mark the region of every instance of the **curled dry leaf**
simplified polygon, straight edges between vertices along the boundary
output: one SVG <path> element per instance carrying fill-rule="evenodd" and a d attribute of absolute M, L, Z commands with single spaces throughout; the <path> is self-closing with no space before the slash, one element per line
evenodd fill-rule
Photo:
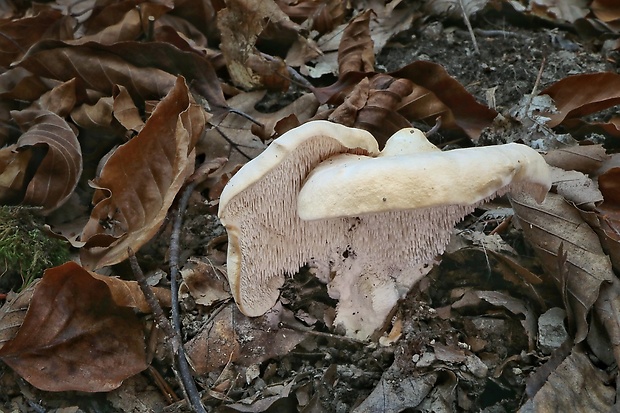
<path fill-rule="evenodd" d="M 129 290 L 122 288 L 114 293 L 114 287 L 94 277 L 74 262 L 47 270 L 35 287 L 30 304 L 17 334 L 0 348 L 0 358 L 21 376 L 37 388 L 48 391 L 64 391 L 73 390 L 89 392 L 108 391 L 118 387 L 127 378 L 147 368 L 142 324 L 124 296 Z"/>
<path fill-rule="evenodd" d="M 614 276 L 610 260 L 603 250 L 597 235 L 584 221 L 576 208 L 568 204 L 561 196 L 550 193 L 542 204 L 537 205 L 533 199 L 525 195 L 513 195 L 511 203 L 527 240 L 533 245 L 546 273 L 550 275 L 566 301 L 569 318 L 574 320 L 575 342 L 578 343 L 584 340 L 588 331 L 588 314 L 596 301 L 602 284 L 610 281 Z M 565 263 L 561 253 L 562 249 L 566 253 Z"/>
<path fill-rule="evenodd" d="M 350 21 L 345 30 L 338 49 L 338 59 L 339 77 L 349 72 L 370 72 L 374 71 L 375 58 L 373 48 L 373 42 L 370 33 L 369 23 L 370 17 L 374 14 L 372 10 L 366 10 Z"/>
<path fill-rule="evenodd" d="M 192 88 L 206 100 L 205 104 L 213 112 L 224 111 L 227 107 L 220 84 L 214 69 L 206 58 L 195 53 L 182 51 L 170 44 L 154 42 L 122 42 L 107 46 L 92 42 L 81 45 L 71 45 L 58 41 L 46 40 L 38 43 L 30 49 L 16 68 L 9 71 L 0 77 L 0 90 L 12 91 L 10 97 L 18 99 L 34 100 L 39 96 L 33 96 L 42 86 L 38 86 L 39 77 L 65 81 L 75 78 L 80 79 L 87 88 L 112 96 L 114 87 L 119 84 L 125 86 L 135 102 L 160 98 L 169 92 L 175 84 L 177 75 L 181 75 L 192 80 Z M 34 86 L 17 88 L 13 86 L 18 75 L 24 77 L 24 82 L 34 83 Z M 24 68 L 34 75 L 20 74 L 19 68 Z"/>
<path fill-rule="evenodd" d="M 82 264 L 89 268 L 98 268 L 117 263 L 127 258 L 127 247 L 137 251 L 158 231 L 177 193 L 189 175 L 193 172 L 195 155 L 193 149 L 205 126 L 205 116 L 202 108 L 192 102 L 184 79 L 179 78 L 171 91 L 157 106 L 139 134 L 131 140 L 117 149 L 108 159 L 99 175 L 91 184 L 96 188 L 93 198 L 94 207 L 91 216 L 82 233 L 82 240 L 87 243 L 81 251 Z"/>
<path fill-rule="evenodd" d="M 282 11 L 294 21 L 298 23 L 306 22 L 303 27 L 309 26 L 320 33 L 324 33 L 329 31 L 342 22 L 346 15 L 346 11 L 347 5 L 340 0 L 330 0 L 318 2 L 313 0 L 289 1 L 285 0 L 275 0 Z"/>
<path fill-rule="evenodd" d="M 616 271 L 620 270 L 620 184 L 620 168 L 616 167 L 612 167 L 604 173 L 599 176 L 598 180 L 599 188 L 603 196 L 603 202 L 598 205 L 594 211 L 582 211 L 582 215 L 588 223 L 598 234 L 603 246 L 610 256 L 613 265 Z"/>
<path fill-rule="evenodd" d="M 566 77 L 543 90 L 541 94 L 549 95 L 555 101 L 556 112 L 544 114 L 549 118 L 547 125 L 553 127 L 562 124 L 568 128 L 582 127 L 581 117 L 609 108 L 620 103 L 620 74 L 607 72 L 602 73 L 580 74 Z M 614 136 L 620 136 L 620 130 L 614 122 L 605 125 L 605 130 L 610 133 L 615 131 Z M 580 93 L 575 93 L 576 89 Z"/>
<path fill-rule="evenodd" d="M 484 128 L 490 126 L 497 112 L 481 104 L 456 80 L 448 75 L 443 67 L 432 62 L 416 61 L 392 73 L 384 74 L 349 72 L 343 76 L 333 85 L 322 88 L 316 88 L 312 91 L 321 103 L 330 103 L 338 106 L 343 105 L 347 97 L 359 93 L 356 89 L 364 77 L 370 77 L 369 96 L 364 107 L 359 104 L 356 111 L 348 110 L 348 114 L 356 117 L 352 119 L 339 115 L 339 123 L 352 124 L 376 133 L 381 137 L 388 137 L 404 126 L 399 126 L 416 120 L 432 125 L 440 115 L 442 120 L 442 129 L 447 132 L 465 134 L 475 140 Z M 319 113 L 316 118 L 325 118 L 325 114 Z"/>
<path fill-rule="evenodd" d="M 36 171 L 28 183 L 21 202 L 29 205 L 42 206 L 44 215 L 49 213 L 64 203 L 72 194 L 77 184 L 82 171 L 82 159 L 80 145 L 75 132 L 66 121 L 54 113 L 43 110 L 27 110 L 19 112 L 12 112 L 12 116 L 25 132 L 18 140 L 15 150 L 17 158 L 23 159 L 19 152 L 28 151 L 34 151 L 28 168 L 36 168 Z"/>

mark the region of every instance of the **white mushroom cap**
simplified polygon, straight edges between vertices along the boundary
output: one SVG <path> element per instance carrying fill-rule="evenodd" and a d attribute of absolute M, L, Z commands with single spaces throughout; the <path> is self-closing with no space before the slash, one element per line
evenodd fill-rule
<path fill-rule="evenodd" d="M 269 310 L 276 301 L 286 273 L 294 273 L 313 256 L 313 251 L 325 248 L 325 234 L 318 234 L 315 230 L 316 224 L 305 223 L 298 218 L 296 211 L 296 200 L 302 183 L 310 171 L 322 161 L 334 155 L 348 152 L 375 155 L 379 153 L 377 142 L 369 132 L 325 121 L 312 121 L 295 128 L 277 139 L 262 153 L 242 167 L 227 184 L 221 195 L 218 215 L 228 234 L 227 272 L 233 296 L 242 313 L 251 316 L 258 316 Z"/>
<path fill-rule="evenodd" d="M 529 192 L 533 192 L 538 201 L 542 201 L 551 184 L 548 165 L 536 151 L 527 146 L 513 143 L 495 146 L 459 149 L 442 152 L 424 138 L 426 144 L 418 142 L 421 132 L 411 129 L 406 129 L 398 133 L 386 143 L 386 149 L 377 157 L 361 156 L 346 154 L 333 157 L 323 162 L 312 171 L 301 189 L 298 199 L 298 213 L 303 220 L 310 220 L 357 216 L 367 214 L 451 205 L 476 205 L 500 193 L 526 186 Z M 402 136 L 410 132 L 416 144 L 404 141 Z"/>

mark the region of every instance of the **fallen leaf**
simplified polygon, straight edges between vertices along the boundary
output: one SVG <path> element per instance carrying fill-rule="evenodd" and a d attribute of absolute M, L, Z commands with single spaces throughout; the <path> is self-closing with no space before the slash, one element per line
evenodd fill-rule
<path fill-rule="evenodd" d="M 105 283 L 93 277 L 75 263 L 71 262 L 48 270 L 36 286 L 27 312 L 16 335 L 0 348 L 0 358 L 33 386 L 46 391 L 64 391 L 73 390 L 89 392 L 109 391 L 120 386 L 123 380 L 147 368 L 142 324 L 131 307 L 119 305 Z"/>
<path fill-rule="evenodd" d="M 59 116 L 51 112 L 43 110 L 27 110 L 19 112 L 12 112 L 12 116 L 25 132 L 19 137 L 15 151 L 35 151 L 33 160 L 41 162 L 30 167 L 37 169 L 28 184 L 22 201 L 24 204 L 43 207 L 42 213 L 47 214 L 66 202 L 73 192 L 82 172 L 82 158 L 80 145 L 76 133 L 66 121 Z M 39 161 L 38 156 L 43 156 Z"/>
<path fill-rule="evenodd" d="M 563 123 L 576 120 L 582 117 L 616 105 L 620 102 L 620 74 L 607 72 L 603 73 L 580 74 L 567 77 L 553 84 L 542 91 L 540 95 L 548 95 L 554 100 L 557 112 L 553 113 L 545 113 L 544 115 L 549 118 L 547 125 L 551 127 L 555 127 Z M 579 89 L 579 93 L 574 92 Z"/>
<path fill-rule="evenodd" d="M 549 375 L 547 381 L 537 393 L 522 406 L 519 412 L 557 412 L 562 411 L 580 413 L 609 412 L 614 403 L 616 389 L 608 384 L 609 379 L 606 373 L 593 365 L 587 355 L 575 348 L 572 353 Z"/>
<path fill-rule="evenodd" d="M 338 61 L 339 77 L 349 72 L 370 72 L 374 71 L 375 59 L 372 40 L 369 27 L 370 18 L 373 14 L 372 10 L 367 10 L 350 20 L 343 34 L 342 40 L 339 45 L 338 50 Z"/>
<path fill-rule="evenodd" d="M 198 374 L 202 374 L 219 370 L 230 362 L 243 366 L 248 366 L 259 363 L 271 358 L 288 354 L 294 347 L 306 337 L 305 333 L 277 326 L 284 317 L 293 318 L 289 310 L 284 308 L 280 305 L 261 317 L 250 318 L 240 313 L 238 309 L 234 303 L 228 303 L 197 335 L 186 344 L 187 355 L 191 360 L 191 365 Z"/>
<path fill-rule="evenodd" d="M 358 406 L 353 411 L 353 413 L 379 412 L 388 413 L 398 413 L 404 410 L 417 407 L 431 392 L 438 379 L 438 373 L 435 372 L 407 377 L 406 379 L 400 379 L 399 368 L 393 365 L 384 372 L 380 381 L 368 397 Z M 392 375 L 396 375 L 399 379 L 392 379 Z"/>
<path fill-rule="evenodd" d="M 566 308 L 570 321 L 572 315 L 575 325 L 574 339 L 577 344 L 585 339 L 588 329 L 588 315 L 598 297 L 601 285 L 614 277 L 610 260 L 603 250 L 597 235 L 585 222 L 577 209 L 564 200 L 561 196 L 550 193 L 543 203 L 539 204 L 524 194 L 513 195 L 511 202 L 526 239 L 531 243 L 545 271 L 552 279 L 560 292 L 565 292 L 568 307 Z M 566 261 L 562 271 L 557 271 L 562 265 L 562 257 L 559 253 L 563 250 L 566 254 Z"/>
<path fill-rule="evenodd" d="M 136 251 L 158 231 L 177 193 L 194 168 L 194 145 L 204 130 L 205 120 L 203 109 L 192 102 L 184 79 L 179 77 L 175 87 L 157 106 L 138 135 L 114 151 L 105 164 L 100 174 L 92 183 L 94 188 L 92 216 L 82 232 L 82 240 L 87 243 L 81 251 L 81 262 L 88 268 L 99 268 L 126 260 L 128 246 Z"/>
<path fill-rule="evenodd" d="M 0 48 L 3 52 L 0 56 L 0 67 L 7 69 L 14 62 L 18 60 L 29 47 L 42 38 L 52 25 L 62 18 L 62 14 L 58 11 L 50 8 L 42 9 L 34 16 L 29 16 L 11 20 L 0 23 Z"/>
<path fill-rule="evenodd" d="M 603 197 L 598 188 L 598 184 L 588 176 L 580 172 L 572 170 L 566 171 L 562 169 L 552 167 L 551 172 L 552 180 L 557 194 L 561 195 L 567 200 L 571 202 L 579 208 L 589 210 L 594 209 L 596 205 L 603 201 Z"/>
<path fill-rule="evenodd" d="M 549 165 L 568 170 L 575 170 L 587 174 L 592 174 L 601 168 L 603 162 L 610 158 L 606 152 L 602 145 L 576 145 L 548 151 L 543 156 L 545 160 Z"/>
<path fill-rule="evenodd" d="M 287 15 L 279 8 L 273 0 L 264 0 L 259 2 L 248 0 L 228 0 L 225 8 L 218 12 L 217 25 L 221 32 L 221 41 L 220 48 L 227 62 L 227 67 L 233 83 L 243 89 L 248 90 L 255 89 L 264 85 L 273 74 L 270 68 L 280 72 L 280 76 L 287 81 L 279 86 L 284 90 L 288 87 L 288 76 L 286 67 L 276 67 L 268 64 L 267 59 L 257 51 L 255 44 L 259 36 L 266 27 L 268 22 L 281 25 L 294 33 L 299 31 L 299 27 L 289 19 Z"/>
<path fill-rule="evenodd" d="M 531 14 L 553 21 L 565 21 L 570 23 L 574 23 L 578 19 L 585 17 L 588 13 L 587 0 L 535 0 L 530 3 Z"/>

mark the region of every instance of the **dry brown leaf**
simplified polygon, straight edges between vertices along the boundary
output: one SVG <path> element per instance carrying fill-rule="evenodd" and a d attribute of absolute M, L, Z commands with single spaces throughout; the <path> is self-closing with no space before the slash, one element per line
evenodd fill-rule
<path fill-rule="evenodd" d="M 29 47 L 42 38 L 52 25 L 62 18 L 62 14 L 58 11 L 50 8 L 42 9 L 34 16 L 29 16 L 0 23 L 0 48 L 3 52 L 0 55 L 0 66 L 5 70 L 22 55 Z"/>
<path fill-rule="evenodd" d="M 114 118 L 127 130 L 138 132 L 143 128 L 144 123 L 138 109 L 133 101 L 126 88 L 121 85 L 117 86 L 114 94 L 113 109 Z"/>
<path fill-rule="evenodd" d="M 300 24 L 304 21 L 303 27 L 314 29 L 320 33 L 324 33 L 329 31 L 342 22 L 346 15 L 347 4 L 339 0 L 293 0 L 276 0 L 277 5 L 296 23 Z"/>
<path fill-rule="evenodd" d="M 75 263 L 71 262 L 48 270 L 36 286 L 27 312 L 18 333 L 0 349 L 0 358 L 28 382 L 40 389 L 48 391 L 60 391 L 75 390 L 89 392 L 108 391 L 118 387 L 127 378 L 147 368 L 142 324 L 132 309 L 118 304 L 104 282 L 94 278 Z"/>
<path fill-rule="evenodd" d="M 533 0 L 530 4 L 531 13 L 537 16 L 554 21 L 566 21 L 570 23 L 574 23 L 577 20 L 584 17 L 588 14 L 587 0 Z"/>
<path fill-rule="evenodd" d="M 107 8 L 97 15 L 90 18 L 86 21 L 83 29 L 84 35 L 75 40 L 71 41 L 72 44 L 83 44 L 90 41 L 97 42 L 103 44 L 113 44 L 120 41 L 135 40 L 142 34 L 142 24 L 140 12 L 131 2 L 110 3 Z"/>
<path fill-rule="evenodd" d="M 620 103 L 620 74 L 606 72 L 604 73 L 581 74 L 567 77 L 555 83 L 542 91 L 541 95 L 547 94 L 554 100 L 557 112 L 544 114 L 550 119 L 546 124 L 552 128 L 568 121 L 574 120 L 610 107 Z"/>
<path fill-rule="evenodd" d="M 413 120 L 414 113 L 421 113 L 414 116 L 420 120 L 426 119 L 429 124 L 434 120 L 433 116 L 442 115 L 442 128 L 447 131 L 464 132 L 473 140 L 477 139 L 483 129 L 491 125 L 492 121 L 497 116 L 497 112 L 477 102 L 475 98 L 455 79 L 450 76 L 442 66 L 431 62 L 416 61 L 390 74 L 394 77 L 408 79 L 418 86 L 431 92 L 434 99 L 417 102 L 404 99 L 405 106 L 399 108 L 398 112 L 409 120 Z M 413 93 L 418 97 L 419 93 L 414 89 Z M 438 110 L 442 105 L 448 109 Z"/>
<path fill-rule="evenodd" d="M 30 286 L 18 294 L 13 292 L 9 294 L 8 300 L 0 309 L 0 350 L 4 345 L 5 343 L 13 339 L 16 335 L 24 319 L 31 300 L 34 293 L 34 289 L 39 280 L 36 278 Z"/>
<path fill-rule="evenodd" d="M 82 159 L 80 145 L 75 132 L 67 122 L 56 114 L 48 111 L 31 109 L 19 112 L 12 112 L 12 116 L 25 132 L 19 139 L 17 143 L 16 151 L 32 151 L 39 156 L 43 156 L 38 165 L 32 165 L 37 169 L 28 184 L 22 202 L 28 205 L 42 206 L 44 215 L 49 213 L 60 206 L 70 197 L 76 186 L 82 172 Z M 37 160 L 35 154 L 33 160 Z"/>
<path fill-rule="evenodd" d="M 561 196 L 550 193 L 542 204 L 538 204 L 525 194 L 513 195 L 511 203 L 528 242 L 532 244 L 546 272 L 553 280 L 557 287 L 565 296 L 569 319 L 574 319 L 575 337 L 576 344 L 584 340 L 588 330 L 588 315 L 598 297 L 601 285 L 614 277 L 610 260 L 603 250 L 597 235 L 582 219 L 577 209 L 567 203 Z M 566 263 L 560 253 L 562 250 L 566 252 Z"/>
<path fill-rule="evenodd" d="M 614 277 L 611 284 L 607 284 L 602 286 L 599 297 L 594 306 L 596 312 L 596 316 L 603 326 L 611 343 L 611 348 L 615 358 L 616 363 L 620 362 L 620 280 L 616 277 Z"/>
<path fill-rule="evenodd" d="M 370 72 L 374 71 L 375 58 L 373 48 L 373 41 L 370 35 L 369 23 L 372 15 L 374 14 L 372 10 L 367 10 L 350 20 L 343 34 L 343 36 L 338 48 L 338 63 L 339 77 L 349 72 Z"/>
<path fill-rule="evenodd" d="M 33 155 L 33 151 L 26 151 L 16 152 L 16 145 L 12 145 L 0 149 L 0 200 L 6 204 L 18 204 L 22 200 L 27 182 L 26 177 L 28 166 Z"/>
<path fill-rule="evenodd" d="M 411 93 L 413 86 L 409 80 L 399 79 L 383 74 L 376 74 L 371 79 L 365 78 L 360 81 L 346 98 L 344 102 L 329 115 L 328 119 L 338 123 L 367 130 L 375 136 L 381 148 L 390 136 L 396 131 L 411 126 L 410 122 L 396 111 L 403 104 L 402 99 L 407 97 Z"/>
<path fill-rule="evenodd" d="M 600 176 L 598 180 L 600 190 L 603 196 L 603 202 L 597 206 L 595 210 L 591 212 L 582 211 L 582 215 L 589 225 L 596 230 L 603 246 L 610 256 L 613 265 L 616 270 L 620 272 L 620 184 L 620 167 L 612 167 Z"/>
<path fill-rule="evenodd" d="M 610 27 L 611 27 L 617 31 L 620 30 L 620 7 L 616 0 L 593 0 L 590 6 L 591 10 L 597 18 L 604 22 Z"/>
<path fill-rule="evenodd" d="M 211 112 L 225 112 L 227 108 L 220 84 L 214 69 L 206 58 L 196 53 L 182 51 L 169 44 L 153 42 L 122 42 L 107 46 L 92 42 L 74 46 L 58 41 L 41 41 L 31 48 L 18 67 L 5 73 L 6 78 L 0 77 L 0 89 L 10 90 L 19 72 L 13 73 L 15 69 L 25 68 L 36 76 L 64 81 L 76 78 L 83 81 L 84 87 L 111 96 L 116 84 L 124 85 L 136 103 L 151 99 L 158 99 L 165 95 L 175 84 L 178 74 L 192 80 L 192 88 L 206 100 L 205 104 Z M 24 87 L 19 88 L 19 95 L 14 90 L 9 97 L 33 100 L 39 97 Z M 30 77 L 25 78 L 30 83 L 39 81 Z M 33 90 L 37 91 L 42 86 L 38 86 Z"/>
<path fill-rule="evenodd" d="M 520 408 L 519 412 L 534 412 L 538 413 L 565 412 L 586 413 L 609 412 L 614 403 L 616 389 L 608 384 L 609 379 L 606 373 L 594 366 L 586 354 L 576 349 L 550 374 L 547 381 L 537 393 Z"/>
<path fill-rule="evenodd" d="M 154 98 L 159 98 L 174 86 L 176 76 L 155 67 L 138 67 L 127 61 L 124 56 L 120 56 L 95 43 L 73 46 L 59 41 L 45 41 L 39 43 L 28 52 L 19 65 L 34 74 L 43 77 L 65 81 L 75 78 L 80 79 L 87 89 L 98 91 L 110 96 L 116 84 L 125 85 L 134 99 L 139 101 Z"/>
<path fill-rule="evenodd" d="M 575 170 L 587 174 L 592 174 L 598 170 L 606 160 L 610 158 L 606 153 L 602 145 L 578 145 L 557 149 L 553 149 L 542 155 L 548 164 L 566 170 Z"/>
<path fill-rule="evenodd" d="M 188 356 L 192 362 L 192 366 L 199 375 L 219 370 L 230 362 L 244 366 L 260 363 L 270 358 L 287 354 L 302 340 L 306 337 L 304 333 L 287 328 L 278 328 L 278 323 L 285 317 L 293 318 L 291 311 L 279 306 L 278 310 L 273 310 L 261 317 L 250 318 L 240 313 L 235 304 L 229 302 L 200 333 L 187 343 L 186 347 Z"/>
<path fill-rule="evenodd" d="M 568 171 L 559 168 L 551 167 L 551 175 L 556 194 L 561 195 L 580 209 L 592 210 L 599 203 L 603 201 L 603 197 L 596 183 L 588 176 L 580 172 L 572 170 Z"/>
<path fill-rule="evenodd" d="M 300 29 L 272 0 L 264 0 L 259 2 L 250 0 L 228 0 L 225 8 L 218 13 L 217 25 L 221 32 L 221 42 L 220 47 L 227 62 L 228 71 L 234 84 L 245 90 L 255 89 L 265 85 L 267 79 L 275 74 L 270 70 L 275 68 L 258 52 L 255 46 L 257 39 L 266 27 L 268 22 L 281 25 L 296 32 Z M 288 76 L 286 70 L 282 72 L 281 68 L 276 68 L 286 80 Z"/>
<path fill-rule="evenodd" d="M 432 62 L 416 61 L 395 72 L 384 74 L 349 72 L 332 85 L 324 88 L 316 88 L 312 91 L 320 102 L 341 105 L 348 96 L 359 92 L 353 92 L 363 78 L 370 76 L 371 87 L 368 92 L 367 106 L 353 111 L 348 108 L 343 108 L 348 114 L 359 113 L 360 121 L 348 119 L 345 124 L 352 124 L 356 122 L 356 126 L 366 129 L 386 139 L 398 130 L 409 125 L 413 120 L 434 124 L 437 118 L 441 115 L 443 131 L 457 133 L 464 133 L 472 139 L 477 139 L 483 129 L 490 126 L 497 112 L 477 102 L 458 81 L 448 75 L 443 67 Z M 329 114 L 319 113 L 316 118 L 326 118 Z M 339 115 L 340 120 L 344 118 L 344 113 Z"/>
<path fill-rule="evenodd" d="M 213 157 L 229 157 L 227 172 L 239 164 L 245 163 L 263 151 L 266 146 L 262 139 L 276 138 L 276 126 L 279 122 L 292 115 L 296 115 L 298 123 L 303 123 L 314 115 L 319 105 L 314 96 L 309 93 L 304 95 L 276 112 L 270 113 L 259 112 L 254 106 L 265 96 L 266 91 L 254 91 L 236 95 L 227 101 L 228 105 L 258 121 L 264 127 L 259 127 L 245 117 L 234 113 L 230 114 L 214 128 L 207 131 L 201 144 L 206 146 L 201 150 Z M 227 137 L 222 137 L 220 132 Z"/>
<path fill-rule="evenodd" d="M 35 108 L 49 111 L 54 113 L 63 118 L 67 117 L 74 108 L 78 101 L 78 83 L 76 79 L 72 79 L 60 84 L 44 94 L 34 102 L 31 108 Z M 86 96 L 80 96 L 81 101 Z M 80 90 L 81 95 L 84 92 Z"/>
<path fill-rule="evenodd" d="M 127 143 L 121 146 L 109 157 L 100 174 L 91 184 L 96 188 L 93 198 L 94 207 L 89 221 L 82 233 L 82 240 L 88 243 L 81 251 L 82 264 L 89 268 L 98 268 L 120 262 L 127 258 L 127 246 L 136 251 L 158 231 L 177 193 L 194 168 L 194 145 L 205 128 L 205 117 L 202 108 L 192 102 L 184 79 L 179 78 L 170 93 L 159 103 L 139 134 Z"/>
<path fill-rule="evenodd" d="M 482 10 L 490 0 L 429 0 L 425 2 L 424 8 L 427 13 L 438 16 L 447 17 L 457 20 L 462 20 L 464 12 L 468 17 Z M 462 9 L 460 3 L 462 2 L 464 10 Z"/>

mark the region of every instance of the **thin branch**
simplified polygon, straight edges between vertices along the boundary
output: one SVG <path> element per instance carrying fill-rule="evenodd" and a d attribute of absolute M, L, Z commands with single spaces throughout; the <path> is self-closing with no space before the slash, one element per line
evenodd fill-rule
<path fill-rule="evenodd" d="M 153 314 L 157 325 L 164 333 L 166 337 L 172 344 L 173 353 L 176 354 L 182 343 L 175 333 L 158 300 L 148 284 L 136 258 L 133 250 L 129 247 L 128 249 L 129 261 L 131 268 L 135 278 L 138 283 Z"/>
<path fill-rule="evenodd" d="M 183 217 L 189 201 L 189 199 L 196 186 L 195 181 L 187 185 L 180 198 L 177 212 L 173 223 L 173 227 L 170 244 L 170 276 L 172 303 L 172 324 L 177 336 L 181 339 L 181 326 L 179 310 L 178 285 L 177 279 L 179 272 L 180 236 L 183 221 Z M 184 347 L 181 345 L 177 354 L 178 368 L 190 401 L 192 406 L 196 412 L 203 413 L 207 412 L 202 404 L 201 398 L 190 370 L 190 367 L 185 354 Z"/>
<path fill-rule="evenodd" d="M 181 386 L 182 391 L 195 411 L 201 413 L 207 413 L 201 402 L 200 396 L 190 370 L 185 354 L 181 336 L 179 311 L 178 306 L 178 288 L 176 280 L 178 273 L 178 264 L 175 272 L 171 271 L 171 286 L 172 308 L 173 323 L 171 325 L 169 321 L 165 316 L 163 310 L 149 285 L 147 283 L 143 273 L 131 248 L 128 248 L 130 264 L 135 277 L 155 317 L 157 324 L 171 341 L 172 345 L 173 360 L 176 356 L 177 368 L 173 369 Z M 178 262 L 178 232 L 176 238 L 176 252 L 177 254 L 175 262 Z M 176 227 L 178 219 L 174 220 L 173 226 Z M 187 187 L 193 189 L 194 185 L 190 185 Z M 171 256 L 173 242 L 171 239 Z"/>
<path fill-rule="evenodd" d="M 471 37 L 476 54 L 480 55 L 480 52 L 474 32 L 466 12 L 465 6 L 464 5 L 463 0 L 458 0 L 460 6 L 462 11 L 464 21 Z"/>
<path fill-rule="evenodd" d="M 234 142 L 224 134 L 218 126 L 214 126 L 214 128 L 220 135 L 225 140 L 230 144 L 232 148 L 233 148 L 237 151 L 243 156 L 249 160 L 253 159 L 252 158 L 252 157 L 248 155 L 240 149 L 240 146 Z"/>

